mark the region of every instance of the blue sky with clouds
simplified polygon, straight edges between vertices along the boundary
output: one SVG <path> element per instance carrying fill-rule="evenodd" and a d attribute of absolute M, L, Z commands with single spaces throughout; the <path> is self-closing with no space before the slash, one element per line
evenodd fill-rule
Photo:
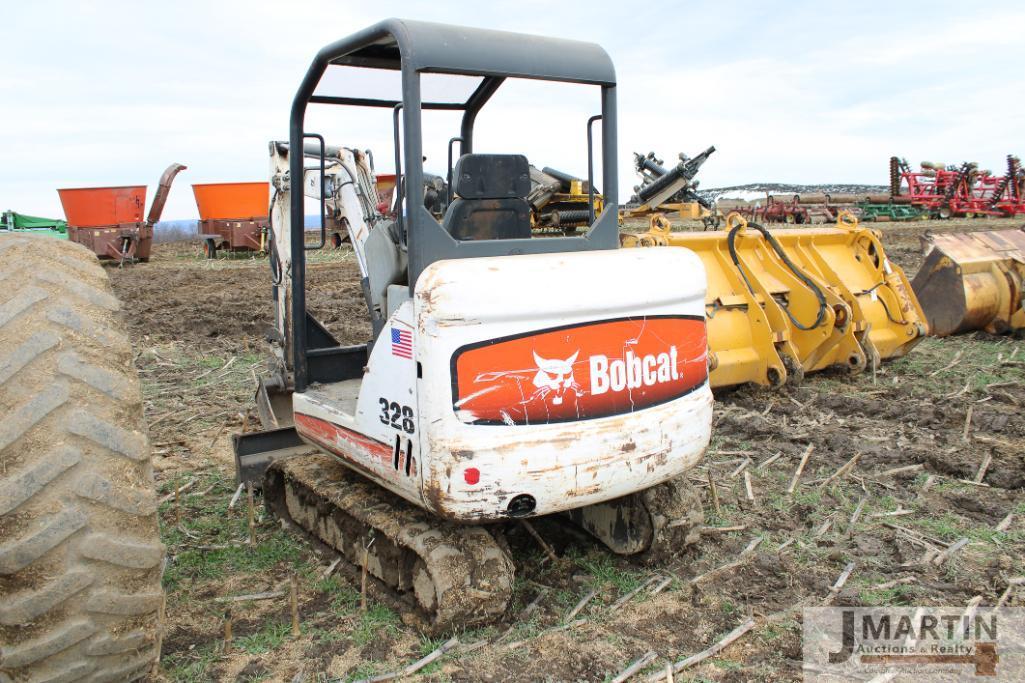
<path fill-rule="evenodd" d="M 890 154 L 955 163 L 969 158 L 999 171 L 1006 153 L 1025 154 L 1025 80 L 1021 57 L 1025 34 L 1025 5 L 1019 2 L 838 3 L 820 2 L 663 2 L 647 0 L 609 5 L 523 1 L 512 3 L 448 2 L 180 2 L 164 4 L 135 2 L 60 2 L 6 3 L 1 13 L 5 32 L 0 58 L 0 150 L 0 209 L 61 216 L 56 187 L 148 183 L 152 189 L 163 168 L 173 160 L 188 164 L 169 200 L 164 218 L 191 218 L 196 214 L 189 183 L 263 179 L 267 173 L 266 141 L 286 136 L 289 102 L 313 54 L 323 45 L 390 15 L 589 40 L 601 43 L 616 62 L 619 85 L 621 196 L 634 184 L 630 152 L 655 150 L 667 158 L 714 144 L 719 150 L 700 173 L 705 187 L 758 181 L 884 183 Z M 524 86 L 489 104 L 483 137 L 492 151 L 523 151 L 537 164 L 583 173 L 582 122 L 595 99 L 574 91 L 566 95 Z M 336 143 L 376 149 L 382 167 L 390 157 L 389 122 L 320 109 L 307 122 Z M 428 170 L 444 171 L 443 143 L 428 148 Z M 449 120 L 430 127 L 440 141 L 453 134 Z"/>

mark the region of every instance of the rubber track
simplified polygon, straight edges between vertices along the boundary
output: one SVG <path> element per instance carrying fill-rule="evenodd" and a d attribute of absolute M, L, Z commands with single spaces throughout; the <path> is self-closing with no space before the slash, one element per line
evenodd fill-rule
<path fill-rule="evenodd" d="M 119 302 L 111 292 L 106 273 L 88 249 L 43 235 L 0 236 L 0 280 L 4 293 L 0 313 L 0 403 L 0 521 L 0 680 L 24 681 L 132 680 L 147 675 L 159 655 L 160 635 L 158 616 L 163 600 L 160 583 L 163 548 L 159 542 L 149 447 L 142 419 L 142 402 L 128 338 L 120 331 Z"/>
<path fill-rule="evenodd" d="M 277 478 L 278 485 L 265 487 L 268 507 L 274 514 L 288 516 L 288 521 L 316 539 L 344 553 L 348 544 L 359 541 L 373 529 L 375 535 L 381 535 L 421 560 L 433 581 L 437 603 L 427 615 L 436 631 L 454 626 L 465 627 L 492 622 L 503 614 L 511 597 L 514 569 L 512 561 L 487 530 L 478 526 L 459 525 L 442 520 L 365 480 L 325 453 L 280 460 L 271 467 L 271 476 Z M 284 499 L 286 488 L 297 494 L 309 511 L 317 510 L 317 517 L 326 517 L 340 512 L 361 526 L 361 539 L 345 538 L 342 547 L 318 528 L 309 528 L 288 515 Z M 411 605 L 415 603 L 412 590 L 399 597 Z"/>

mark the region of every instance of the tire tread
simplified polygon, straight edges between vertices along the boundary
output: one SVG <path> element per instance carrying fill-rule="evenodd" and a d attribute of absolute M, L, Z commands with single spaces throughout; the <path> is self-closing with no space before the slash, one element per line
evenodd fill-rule
<path fill-rule="evenodd" d="M 0 308 L 0 423 L 0 573 L 0 680 L 25 680 L 64 683 L 89 679 L 126 681 L 145 676 L 159 656 L 162 634 L 160 623 L 163 599 L 161 582 L 163 547 L 160 543 L 149 445 L 144 425 L 141 394 L 130 343 L 119 317 L 120 303 L 112 293 L 106 273 L 89 250 L 79 245 L 41 235 L 0 236 L 0 281 L 6 294 Z"/>

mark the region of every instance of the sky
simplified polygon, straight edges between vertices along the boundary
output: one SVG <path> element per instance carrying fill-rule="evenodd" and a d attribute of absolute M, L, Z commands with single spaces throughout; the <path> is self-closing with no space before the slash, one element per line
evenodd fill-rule
<path fill-rule="evenodd" d="M 10 2 L 0 4 L 0 25 L 6 26 L 0 58 L 0 209 L 53 217 L 63 216 L 56 187 L 148 184 L 150 199 L 162 170 L 175 160 L 190 167 L 177 178 L 163 218 L 188 219 L 197 215 L 190 184 L 267 179 L 267 141 L 286 138 L 291 99 L 318 48 L 389 16 L 565 37 L 601 43 L 616 64 L 619 117 L 619 181 L 621 198 L 627 198 L 636 182 L 631 153 L 654 151 L 670 164 L 680 151 L 693 155 L 712 144 L 718 149 L 699 174 L 704 188 L 756 182 L 886 184 L 889 156 L 956 163 L 969 159 L 1000 174 L 1007 153 L 1025 154 L 1025 73 L 1021 59 L 1025 4 L 991 1 L 982 6 L 961 2 L 697 2 L 563 3 L 520 0 L 514 3 L 450 2 L 260 2 Z M 475 152 L 525 152 L 532 163 L 580 175 L 586 172 L 585 120 L 599 109 L 596 88 L 521 82 L 504 86 L 481 114 Z M 330 143 L 374 150 L 378 172 L 392 167 L 390 112 L 319 106 L 310 110 L 306 129 L 323 133 Z M 427 171 L 445 173 L 445 140 L 458 133 L 458 117 L 436 113 L 425 123 Z M 341 93 L 366 83 L 338 77 L 325 85 Z"/>

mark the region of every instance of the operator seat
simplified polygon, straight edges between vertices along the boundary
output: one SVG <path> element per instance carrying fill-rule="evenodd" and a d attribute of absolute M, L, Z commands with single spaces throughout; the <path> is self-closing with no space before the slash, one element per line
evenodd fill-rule
<path fill-rule="evenodd" d="M 526 156 L 513 154 L 466 154 L 458 159 L 453 172 L 454 198 L 443 219 L 442 225 L 456 240 L 481 240 L 531 238 L 530 208 L 526 198 L 530 190 L 529 167 Z"/>

